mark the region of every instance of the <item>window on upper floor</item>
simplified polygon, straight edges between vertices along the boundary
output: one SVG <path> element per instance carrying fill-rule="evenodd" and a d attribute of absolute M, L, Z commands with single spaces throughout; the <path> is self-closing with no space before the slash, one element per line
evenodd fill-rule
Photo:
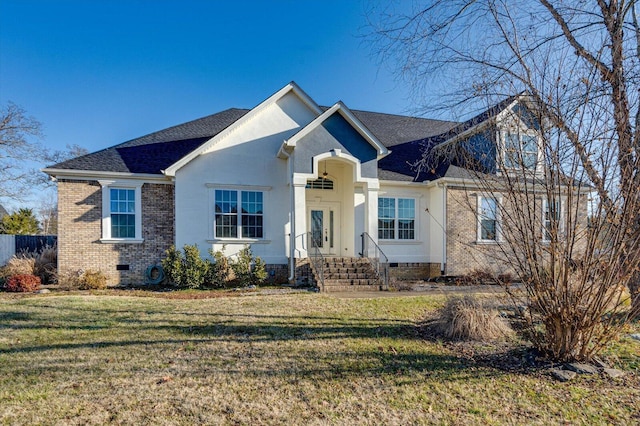
<path fill-rule="evenodd" d="M 263 220 L 264 214 L 263 191 L 252 191 L 217 189 L 215 192 L 215 199 L 214 238 L 251 238 L 262 239 L 264 234 L 264 227 Z"/>
<path fill-rule="evenodd" d="M 411 240 L 415 239 L 416 226 L 415 225 L 415 199 L 411 198 L 398 198 L 380 197 L 378 200 L 378 238 L 384 240 Z"/>
<path fill-rule="evenodd" d="M 499 204 L 499 200 L 493 197 L 478 196 L 478 203 L 477 226 L 477 242 L 497 242 L 499 234 L 499 213 L 498 208 Z"/>
<path fill-rule="evenodd" d="M 536 170 L 538 164 L 539 154 L 537 137 L 535 135 L 526 133 L 506 133 L 504 136 L 504 169 L 523 169 Z"/>

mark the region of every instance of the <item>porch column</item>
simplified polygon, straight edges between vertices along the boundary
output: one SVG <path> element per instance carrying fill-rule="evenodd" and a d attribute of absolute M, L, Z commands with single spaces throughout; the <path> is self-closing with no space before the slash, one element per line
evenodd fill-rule
<path fill-rule="evenodd" d="M 295 245 L 294 258 L 307 258 L 307 247 L 306 234 L 307 230 L 306 211 L 306 185 L 307 181 L 306 177 L 299 178 L 294 175 L 294 191 L 295 213 L 295 224 L 294 228 L 295 232 Z"/>
<path fill-rule="evenodd" d="M 366 213 L 365 230 L 376 243 L 378 242 L 378 201 L 379 183 L 377 179 L 367 182 L 366 188 Z"/>

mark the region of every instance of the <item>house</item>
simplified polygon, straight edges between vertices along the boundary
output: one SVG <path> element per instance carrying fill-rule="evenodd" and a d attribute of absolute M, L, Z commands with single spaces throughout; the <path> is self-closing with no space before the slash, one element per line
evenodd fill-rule
<path fill-rule="evenodd" d="M 264 260 L 273 280 L 295 280 L 313 255 L 340 259 L 372 256 L 371 246 L 387 261 L 392 275 L 401 278 L 424 278 L 442 275 L 461 275 L 481 266 L 499 271 L 501 266 L 492 255 L 499 238 L 500 219 L 495 208 L 496 199 L 468 192 L 469 173 L 464 164 L 447 160 L 422 171 L 413 166 L 426 150 L 463 140 L 484 152 L 482 159 L 490 170 L 500 150 L 518 149 L 536 158 L 536 130 L 527 119 L 517 98 L 512 98 L 463 123 L 351 110 L 341 102 L 323 108 L 292 81 L 251 110 L 233 108 L 48 167 L 44 171 L 58 181 L 59 233 L 59 262 L 61 270 L 98 269 L 106 273 L 111 284 L 143 282 L 145 269 L 161 260 L 170 245 L 197 244 L 205 256 L 209 247 L 232 255 L 247 244 Z M 471 200 L 477 210 L 463 208 L 460 198 Z"/>

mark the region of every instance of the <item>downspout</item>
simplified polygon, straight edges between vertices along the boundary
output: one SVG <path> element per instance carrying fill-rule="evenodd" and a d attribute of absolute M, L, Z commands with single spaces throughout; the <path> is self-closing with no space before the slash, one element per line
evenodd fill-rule
<path fill-rule="evenodd" d="M 293 174 L 293 151 L 291 154 L 287 154 L 287 159 L 289 167 L 290 204 L 290 229 L 289 266 L 289 274 L 288 281 L 291 282 L 295 279 L 295 260 L 294 256 L 295 252 L 295 234 L 296 236 L 295 227 L 295 192 Z"/>
<path fill-rule="evenodd" d="M 441 263 L 441 275 L 445 275 L 445 271 L 447 250 L 447 184 L 443 182 L 442 187 L 442 205 L 443 221 L 442 219 L 443 227 L 443 237 Z"/>

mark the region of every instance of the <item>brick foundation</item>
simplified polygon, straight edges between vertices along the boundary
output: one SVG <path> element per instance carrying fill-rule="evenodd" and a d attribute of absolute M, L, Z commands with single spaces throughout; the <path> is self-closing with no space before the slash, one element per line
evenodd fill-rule
<path fill-rule="evenodd" d="M 389 269 L 389 276 L 391 280 L 406 281 L 411 281 L 420 280 L 428 278 L 440 276 L 441 274 L 439 263 L 391 263 Z"/>

